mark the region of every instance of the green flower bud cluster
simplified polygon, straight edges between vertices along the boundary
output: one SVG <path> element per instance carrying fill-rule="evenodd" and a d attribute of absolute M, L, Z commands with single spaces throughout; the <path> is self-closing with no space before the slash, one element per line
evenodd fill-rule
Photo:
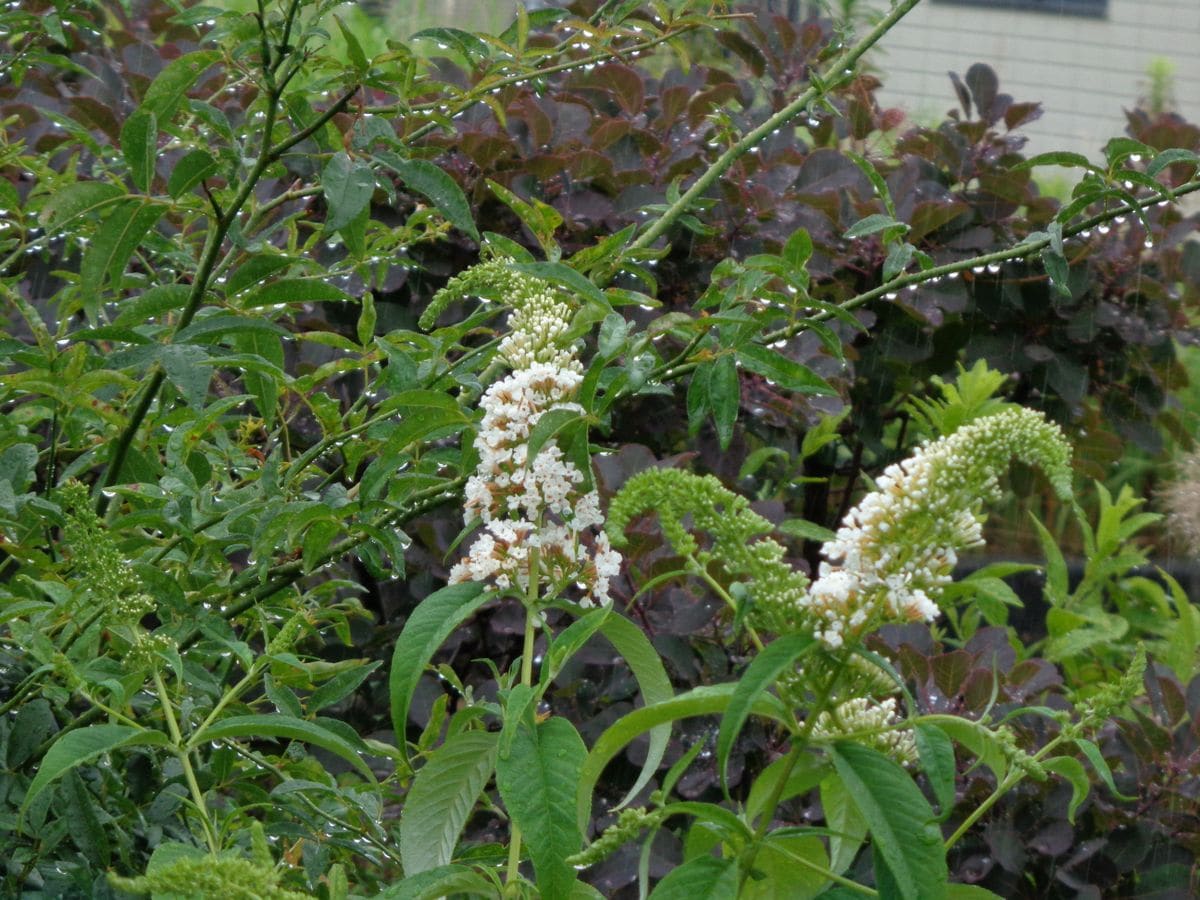
<path fill-rule="evenodd" d="M 65 515 L 64 538 L 71 551 L 71 574 L 78 585 L 86 585 L 86 591 L 98 604 L 105 627 L 123 634 L 128 640 L 127 663 L 135 668 L 154 664 L 158 654 L 173 647 L 171 639 L 164 635 L 150 635 L 139 622 L 156 607 L 154 598 L 143 590 L 142 582 L 124 558 L 104 523 L 93 508 L 88 490 L 82 483 L 73 480 L 60 487 L 59 496 Z"/>
<path fill-rule="evenodd" d="M 182 857 L 155 867 L 142 876 L 128 878 L 110 874 L 109 882 L 114 888 L 140 895 L 221 898 L 225 900 L 304 900 L 310 895 L 284 888 L 279 884 L 281 873 L 277 870 L 246 859 L 221 855 L 220 856 Z"/>
<path fill-rule="evenodd" d="M 1114 682 L 1107 681 L 1102 683 L 1093 694 L 1076 704 L 1081 717 L 1076 726 L 1081 734 L 1099 727 L 1112 716 L 1124 709 L 1138 696 L 1142 693 L 1144 676 L 1147 668 L 1147 659 L 1144 645 L 1139 643 L 1134 657 L 1120 679 Z"/>
<path fill-rule="evenodd" d="M 785 547 L 765 535 L 774 530 L 771 523 L 751 510 L 747 499 L 726 489 L 714 476 L 698 476 L 679 469 L 649 469 L 634 475 L 611 501 L 606 528 L 615 547 L 628 543 L 623 532 L 634 517 L 652 511 L 657 513 L 664 536 L 679 554 L 692 557 L 703 566 L 717 561 L 731 577 L 749 580 L 753 616 L 772 631 L 788 630 L 801 606 L 809 580 L 784 560 Z M 707 532 L 712 538 L 711 549 L 701 550 L 691 530 Z"/>
<path fill-rule="evenodd" d="M 593 842 L 581 851 L 567 858 L 566 863 L 576 867 L 586 867 L 602 861 L 626 843 L 636 838 L 644 828 L 657 827 L 669 814 L 669 809 L 661 808 L 649 811 L 642 807 L 625 809 L 620 812 L 617 821 L 604 830 Z"/>

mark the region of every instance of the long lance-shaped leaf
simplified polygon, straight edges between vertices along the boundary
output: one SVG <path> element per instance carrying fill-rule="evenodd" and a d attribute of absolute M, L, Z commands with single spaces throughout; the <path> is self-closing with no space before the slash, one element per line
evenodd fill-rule
<path fill-rule="evenodd" d="M 605 620 L 599 629 L 621 656 L 632 671 L 642 693 L 644 703 L 647 707 L 670 700 L 674 693 L 660 656 L 640 628 L 627 619 L 612 614 Z M 652 778 L 663 758 L 669 742 L 671 730 L 669 722 L 650 728 L 647 755 L 637 779 L 625 796 L 615 808 L 619 809 L 629 803 Z"/>
<path fill-rule="evenodd" d="M 166 746 L 170 742 L 162 732 L 117 724 L 102 724 L 67 732 L 52 745 L 43 758 L 22 802 L 20 811 L 22 815 L 39 795 L 56 780 L 71 770 L 95 759 L 103 754 L 123 747 L 142 745 Z"/>
<path fill-rule="evenodd" d="M 659 703 L 644 707 L 627 714 L 608 728 L 595 743 L 584 764 L 579 779 L 577 816 L 582 831 L 590 818 L 593 792 L 601 774 L 611 760 L 638 736 L 656 727 L 681 719 L 722 713 L 727 707 L 737 685 L 732 683 L 712 686 L 702 686 Z M 782 723 L 787 721 L 789 712 L 778 699 L 770 695 L 760 694 L 753 703 L 752 712 Z"/>
<path fill-rule="evenodd" d="M 305 742 L 322 748 L 343 758 L 371 782 L 375 780 L 373 772 L 363 761 L 358 751 L 351 743 L 334 731 L 316 722 L 285 715 L 273 714 L 258 714 L 232 717 L 220 720 L 194 735 L 190 745 L 195 746 L 201 739 L 209 741 L 231 738 L 259 739 L 265 737 L 283 738 Z"/>
<path fill-rule="evenodd" d="M 433 753 L 428 762 L 416 774 L 402 810 L 400 828 L 400 853 L 406 875 L 413 875 L 448 865 L 463 827 L 473 811 L 477 799 L 495 769 L 499 735 L 495 732 L 468 731 L 455 734 Z"/>
<path fill-rule="evenodd" d="M 908 900 L 933 900 L 944 896 L 947 880 L 947 869 L 941 834 L 929 803 L 908 773 L 897 763 L 870 748 L 841 741 L 830 752 L 836 770 L 850 796 L 869 826 L 874 851 L 886 866 L 876 866 L 877 877 L 890 878 L 896 896 Z"/>
<path fill-rule="evenodd" d="M 575 871 L 565 860 L 581 848 L 582 830 L 573 816 L 571 806 L 586 753 L 586 747 L 572 724 L 566 718 L 554 717 L 538 724 L 535 729 L 526 724 L 518 728 L 508 755 L 498 757 L 496 767 L 497 786 L 514 825 L 519 826 L 533 863 L 541 896 L 547 898 L 568 897 L 577 878 Z"/>
<path fill-rule="evenodd" d="M 405 737 L 409 709 L 418 680 L 437 649 L 457 627 L 491 598 L 480 583 L 470 582 L 446 587 L 430 595 L 413 611 L 395 644 L 389 677 L 389 692 L 391 715 L 398 749 L 407 762 L 407 747 Z"/>
<path fill-rule="evenodd" d="M 782 637 L 774 641 L 756 656 L 737 683 L 720 725 L 717 743 L 717 762 L 722 788 L 727 791 L 726 774 L 728 758 L 737 737 L 756 703 L 784 670 L 791 666 L 815 645 L 815 639 L 810 635 L 795 634 Z"/>

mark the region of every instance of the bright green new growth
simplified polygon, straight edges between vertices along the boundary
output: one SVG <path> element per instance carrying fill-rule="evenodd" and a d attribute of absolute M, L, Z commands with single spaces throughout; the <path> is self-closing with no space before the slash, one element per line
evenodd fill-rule
<path fill-rule="evenodd" d="M 634 517 L 649 511 L 657 512 L 663 534 L 679 554 L 692 557 L 704 568 L 716 560 L 731 577 L 749 579 L 754 615 L 766 625 L 792 622 L 808 586 L 808 579 L 784 560 L 785 548 L 772 539 L 761 537 L 775 529 L 771 523 L 751 510 L 747 499 L 726 489 L 714 476 L 698 476 L 679 469 L 649 469 L 635 475 L 621 489 L 610 504 L 606 528 L 615 547 L 627 544 L 624 529 Z M 701 550 L 685 522 L 690 517 L 692 530 L 709 532 L 713 540 L 711 550 Z"/>

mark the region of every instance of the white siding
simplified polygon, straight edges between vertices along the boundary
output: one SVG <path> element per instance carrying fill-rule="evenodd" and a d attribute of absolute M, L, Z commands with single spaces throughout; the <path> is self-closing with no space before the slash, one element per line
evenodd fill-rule
<path fill-rule="evenodd" d="M 1067 148 L 1097 158 L 1106 139 L 1125 132 L 1124 109 L 1133 107 L 1149 90 L 1148 68 L 1155 59 L 1168 58 L 1175 64 L 1172 92 L 1176 110 L 1192 122 L 1200 122 L 1200 0 L 1109 0 L 1106 19 L 965 6 L 924 0 L 881 42 L 882 51 L 870 57 L 884 83 L 879 102 L 907 109 L 919 122 L 935 121 L 958 104 L 947 71 L 963 74 L 975 62 L 985 62 L 997 71 L 1001 91 L 1020 101 L 1042 102 L 1044 117 L 1023 129 L 1030 139 L 1028 152 Z"/>

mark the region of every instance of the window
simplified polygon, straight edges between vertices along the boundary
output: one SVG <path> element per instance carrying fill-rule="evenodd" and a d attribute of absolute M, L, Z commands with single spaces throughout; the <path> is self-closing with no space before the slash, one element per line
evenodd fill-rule
<path fill-rule="evenodd" d="M 1096 17 L 1105 17 L 1107 9 L 1107 0 L 933 0 L 937 3 L 1004 9 L 1013 9 L 1058 14 L 1065 14 Z"/>

